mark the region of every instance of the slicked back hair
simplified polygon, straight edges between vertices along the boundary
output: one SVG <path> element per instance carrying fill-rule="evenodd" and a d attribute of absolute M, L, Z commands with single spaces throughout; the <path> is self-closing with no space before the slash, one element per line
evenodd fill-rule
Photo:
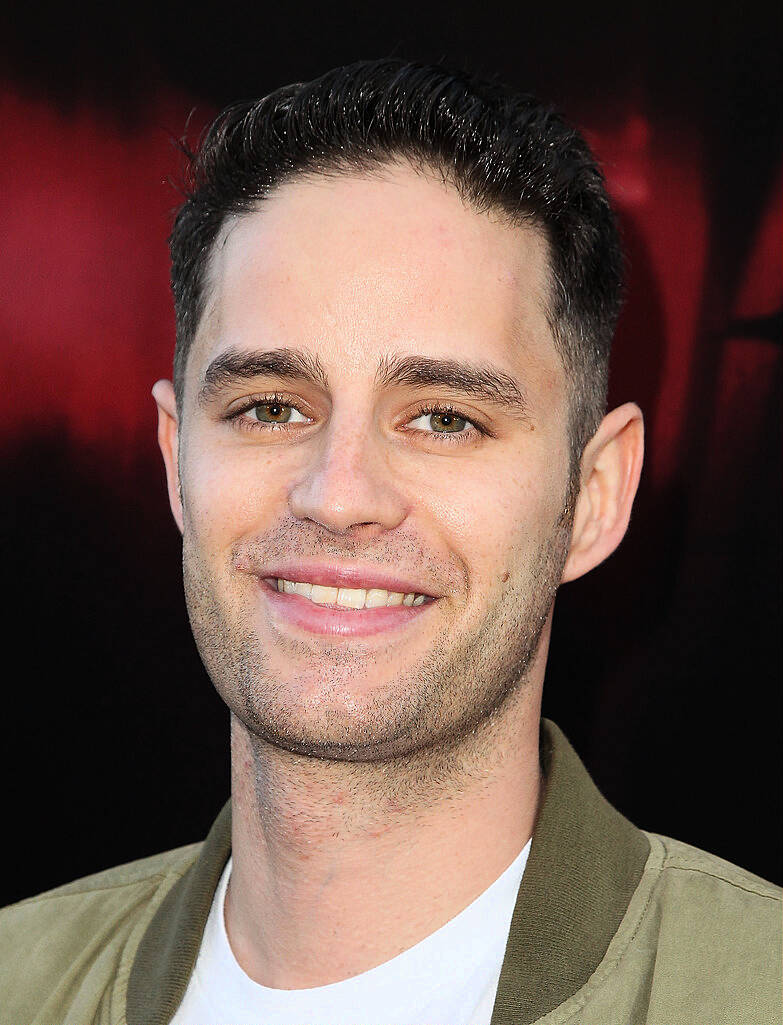
<path fill-rule="evenodd" d="M 557 112 L 532 97 L 454 69 L 385 59 L 335 68 L 312 82 L 284 86 L 260 100 L 234 104 L 221 113 L 203 135 L 195 153 L 189 152 L 185 183 L 186 198 L 177 215 L 170 241 L 177 332 L 174 363 L 174 387 L 181 412 L 185 364 L 205 307 L 209 258 L 226 218 L 259 210 L 265 197 L 282 184 L 305 174 L 372 173 L 403 158 L 420 171 L 435 174 L 451 185 L 478 212 L 499 211 L 513 223 L 537 227 L 548 241 L 550 293 L 546 298 L 549 324 L 568 379 L 572 473 L 605 412 L 610 347 L 622 296 L 622 256 L 615 219 L 606 194 L 603 177 L 585 140 Z"/>

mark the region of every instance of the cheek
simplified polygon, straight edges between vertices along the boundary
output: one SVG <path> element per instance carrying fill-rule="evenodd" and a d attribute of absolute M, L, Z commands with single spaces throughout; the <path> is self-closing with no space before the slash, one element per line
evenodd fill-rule
<path fill-rule="evenodd" d="M 562 510 L 566 489 L 566 474 L 552 472 L 561 465 L 559 460 L 529 456 L 523 460 L 486 462 L 482 468 L 470 469 L 465 466 L 439 478 L 437 488 L 430 484 L 425 499 L 432 521 L 442 527 L 445 542 L 460 554 L 474 585 L 477 581 L 505 579 L 525 569 L 551 537 Z"/>
<path fill-rule="evenodd" d="M 228 551 L 233 542 L 250 531 L 258 531 L 277 514 L 278 519 L 285 499 L 285 475 L 280 472 L 279 459 L 272 451 L 265 453 L 251 447 L 211 445 L 195 435 L 183 449 L 180 465 L 186 528 L 202 548 L 207 545 L 219 551 Z"/>

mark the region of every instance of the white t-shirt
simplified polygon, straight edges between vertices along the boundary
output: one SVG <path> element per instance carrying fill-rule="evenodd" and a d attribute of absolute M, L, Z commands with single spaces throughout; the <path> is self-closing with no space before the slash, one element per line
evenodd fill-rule
<path fill-rule="evenodd" d="M 491 1017 L 514 906 L 530 849 L 530 841 L 508 868 L 470 905 L 430 936 L 392 959 L 364 973 L 333 984 L 308 989 L 280 990 L 260 985 L 247 976 L 233 955 L 225 929 L 224 902 L 231 866 L 230 859 L 217 887 L 193 974 L 172 1025 L 489 1025 Z"/>

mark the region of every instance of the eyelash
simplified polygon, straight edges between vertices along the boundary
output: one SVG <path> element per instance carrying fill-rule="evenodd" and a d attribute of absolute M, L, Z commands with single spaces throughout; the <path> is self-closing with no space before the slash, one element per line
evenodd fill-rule
<path fill-rule="evenodd" d="M 472 419 L 462 414 L 460 410 L 450 404 L 424 403 L 410 419 L 415 420 L 422 416 L 434 414 L 452 415 L 465 420 L 472 429 L 458 432 L 426 432 L 414 429 L 415 433 L 425 434 L 443 441 L 447 444 L 464 444 L 476 435 L 482 436 L 489 433 Z M 242 419 L 245 414 L 256 406 L 278 404 L 294 408 L 301 412 L 291 398 L 280 392 L 252 397 L 240 408 L 227 415 L 225 419 L 243 430 L 275 431 L 280 430 L 288 431 L 292 429 L 287 423 L 272 423 L 253 422 Z"/>

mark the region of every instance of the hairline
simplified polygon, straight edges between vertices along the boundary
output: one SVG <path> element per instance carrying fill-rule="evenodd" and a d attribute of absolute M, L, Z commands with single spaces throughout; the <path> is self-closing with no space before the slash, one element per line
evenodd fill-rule
<path fill-rule="evenodd" d="M 334 159 L 327 162 L 321 167 L 309 166 L 283 175 L 254 200 L 247 208 L 227 211 L 220 223 L 204 260 L 198 282 L 197 320 L 187 341 L 185 363 L 180 369 L 181 381 L 175 381 L 178 409 L 181 415 L 184 390 L 184 376 L 193 346 L 202 327 L 216 284 L 215 264 L 218 252 L 226 245 L 230 233 L 245 218 L 262 212 L 265 200 L 272 197 L 286 185 L 303 182 L 344 178 L 360 180 L 384 179 L 384 172 L 399 167 L 407 167 L 423 178 L 440 182 L 458 195 L 465 208 L 478 215 L 497 216 L 509 227 L 530 228 L 543 243 L 545 248 L 546 295 L 535 297 L 549 327 L 553 342 L 567 377 L 571 368 L 560 325 L 566 318 L 560 306 L 565 292 L 556 272 L 553 259 L 555 251 L 547 225 L 534 212 L 513 213 L 497 201 L 475 202 L 464 187 L 442 167 L 420 155 L 413 157 L 400 150 L 384 155 L 362 157 L 362 161 Z M 182 349 L 178 336 L 177 349 Z"/>
<path fill-rule="evenodd" d="M 184 380 L 191 353 L 204 321 L 215 286 L 215 263 L 218 253 L 225 245 L 231 232 L 244 218 L 263 211 L 264 202 L 290 183 L 346 178 L 360 180 L 384 179 L 387 172 L 397 167 L 408 167 L 417 175 L 440 183 L 456 192 L 465 207 L 478 215 L 497 216 L 508 226 L 530 228 L 544 244 L 546 295 L 536 297 L 549 329 L 565 378 L 571 476 L 577 473 L 584 441 L 578 435 L 580 421 L 579 374 L 567 337 L 575 328 L 567 314 L 568 294 L 559 277 L 555 265 L 555 249 L 547 223 L 532 210 L 512 210 L 493 198 L 478 203 L 470 194 L 468 182 L 464 183 L 443 164 L 423 154 L 398 146 L 386 152 L 355 155 L 348 157 L 335 156 L 282 174 L 246 207 L 227 211 L 218 227 L 205 259 L 198 283 L 197 321 L 191 332 L 184 363 L 175 377 L 175 397 L 179 417 L 183 415 Z"/>

